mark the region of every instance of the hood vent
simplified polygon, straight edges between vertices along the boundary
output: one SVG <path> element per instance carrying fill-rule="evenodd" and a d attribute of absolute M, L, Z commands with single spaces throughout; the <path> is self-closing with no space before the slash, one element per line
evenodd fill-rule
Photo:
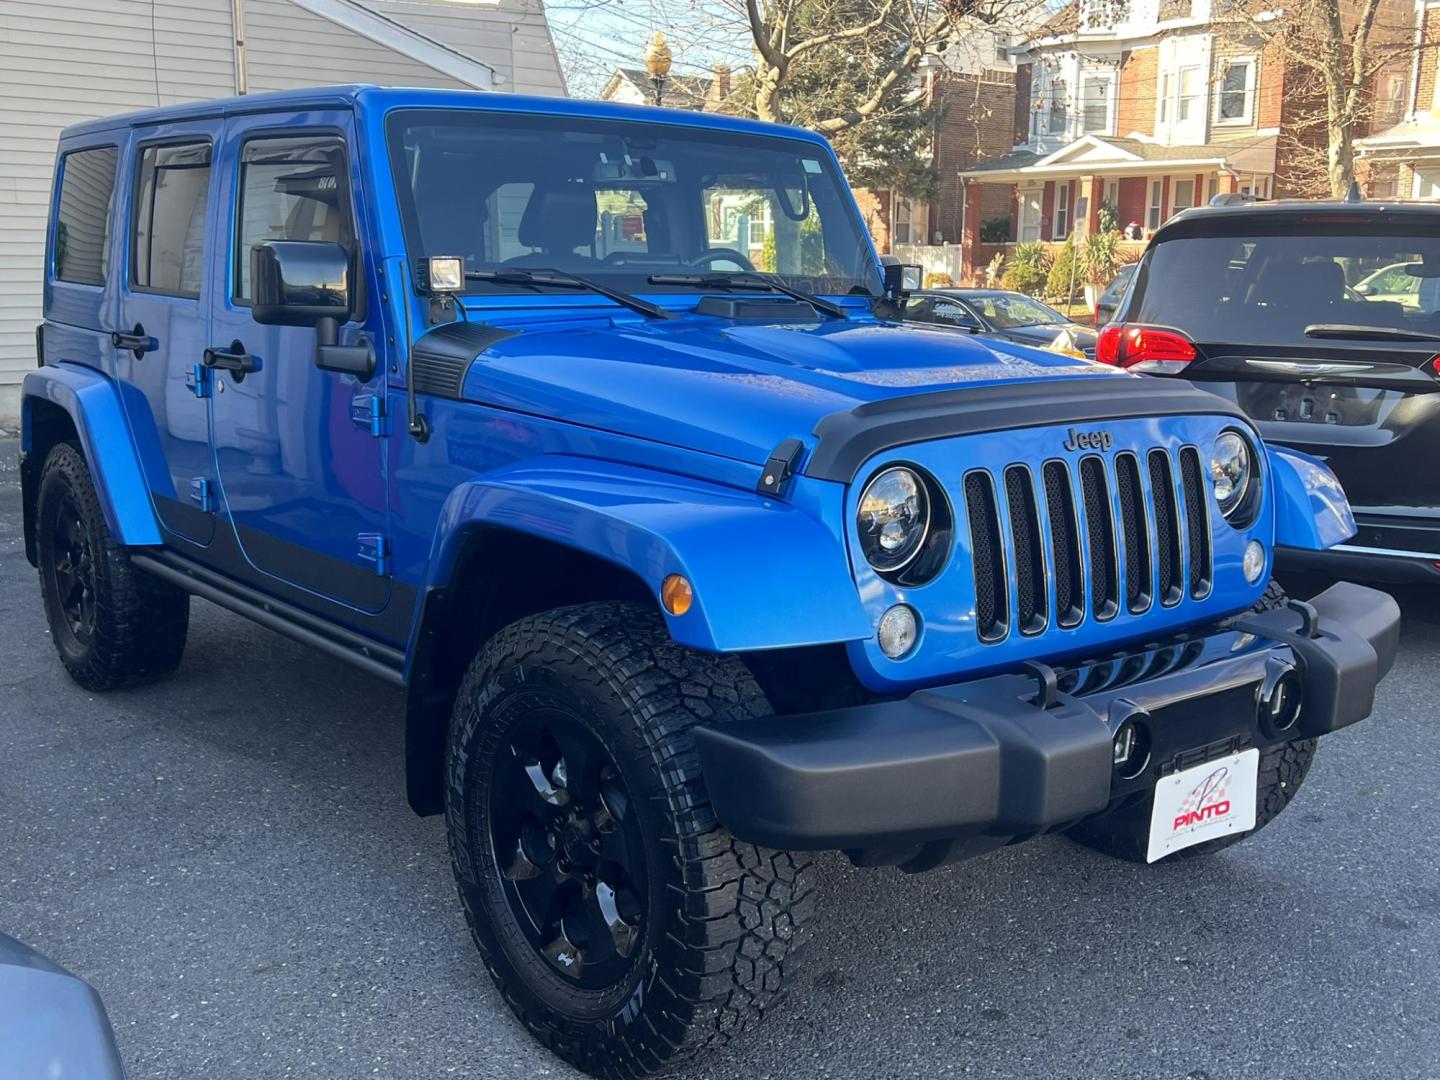
<path fill-rule="evenodd" d="M 818 322 L 820 318 L 819 313 L 808 303 L 790 299 L 764 299 L 749 297 L 717 296 L 706 296 L 701 299 L 694 310 L 698 314 L 739 321 L 755 321 L 768 323 L 801 321 Z"/>

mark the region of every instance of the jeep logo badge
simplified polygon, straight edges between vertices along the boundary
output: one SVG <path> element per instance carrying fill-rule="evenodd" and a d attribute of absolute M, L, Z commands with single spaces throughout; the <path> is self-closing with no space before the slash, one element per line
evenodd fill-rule
<path fill-rule="evenodd" d="M 1108 451 L 1113 443 L 1113 437 L 1109 432 L 1103 429 L 1088 432 L 1080 431 L 1074 428 L 1069 428 L 1068 438 L 1062 447 L 1067 451 L 1090 450 Z"/>

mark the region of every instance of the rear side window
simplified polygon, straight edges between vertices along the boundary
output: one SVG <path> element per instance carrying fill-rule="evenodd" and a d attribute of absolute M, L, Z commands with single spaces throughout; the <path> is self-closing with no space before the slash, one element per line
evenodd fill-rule
<path fill-rule="evenodd" d="M 253 246 L 268 240 L 324 241 L 340 243 L 353 253 L 353 228 L 346 180 L 344 144 L 334 135 L 298 138 L 271 138 L 251 140 L 242 149 L 238 215 L 238 234 L 235 255 L 235 299 L 251 299 L 251 253 Z"/>
<path fill-rule="evenodd" d="M 142 152 L 134 207 L 132 285 L 138 289 L 185 297 L 198 297 L 203 275 L 203 255 L 207 202 L 211 170 L 211 148 L 207 142 L 178 145 L 148 146 Z"/>
<path fill-rule="evenodd" d="M 108 268 L 110 213 L 113 198 L 118 149 L 111 146 L 67 153 L 61 160 L 61 182 L 54 233 L 53 264 L 54 275 L 59 281 L 96 286 L 104 285 Z"/>

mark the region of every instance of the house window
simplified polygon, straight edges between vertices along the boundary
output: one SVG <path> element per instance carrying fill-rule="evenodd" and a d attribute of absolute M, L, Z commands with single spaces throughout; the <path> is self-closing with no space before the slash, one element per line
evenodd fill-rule
<path fill-rule="evenodd" d="M 1150 197 L 1147 219 L 1148 229 L 1157 229 L 1162 222 L 1163 204 L 1163 181 L 1158 179 L 1150 181 Z"/>
<path fill-rule="evenodd" d="M 1372 119 L 1372 130 L 1379 130 L 1396 125 L 1404 118 L 1407 76 L 1403 71 L 1388 71 L 1381 74 L 1379 81 L 1378 92 Z"/>
<path fill-rule="evenodd" d="M 1171 73 L 1167 72 L 1162 73 L 1160 81 L 1159 104 L 1159 113 L 1158 120 L 1160 125 L 1168 125 L 1170 118 L 1170 104 L 1172 85 Z"/>
<path fill-rule="evenodd" d="M 1021 192 L 1019 215 L 1019 239 L 1023 242 L 1041 240 L 1042 199 L 1040 190 L 1033 189 Z"/>
<path fill-rule="evenodd" d="M 912 222 L 913 214 L 913 206 L 911 200 L 907 198 L 896 196 L 894 205 L 892 239 L 894 243 L 907 244 L 914 243 Z"/>
<path fill-rule="evenodd" d="M 1061 182 L 1058 186 L 1053 235 L 1054 240 L 1064 240 L 1068 235 L 1069 231 L 1070 205 L 1070 182 Z"/>
<path fill-rule="evenodd" d="M 1173 193 L 1171 215 L 1194 206 L 1194 180 L 1189 178 L 1184 180 L 1176 180 L 1173 185 Z"/>
<path fill-rule="evenodd" d="M 1009 65 L 1011 58 L 1008 53 L 1009 43 L 1009 36 L 1005 34 L 997 34 L 994 39 L 995 47 L 995 56 L 996 62 Z"/>
<path fill-rule="evenodd" d="M 1082 108 L 1082 134 L 1097 133 L 1107 133 L 1109 129 L 1109 102 L 1110 80 L 1103 77 L 1087 77 L 1082 84 L 1083 95 Z"/>
<path fill-rule="evenodd" d="M 1178 92 L 1176 106 L 1176 121 L 1181 124 L 1200 116 L 1199 110 L 1202 99 L 1203 72 L 1199 66 L 1185 66 L 1179 70 Z"/>
<path fill-rule="evenodd" d="M 1108 180 L 1105 186 L 1104 205 L 1113 211 L 1118 211 L 1119 197 L 1119 185 L 1118 180 Z"/>
<path fill-rule="evenodd" d="M 1253 57 L 1229 58 L 1225 63 L 1219 82 L 1216 117 L 1217 124 L 1245 125 L 1254 122 L 1254 105 L 1256 70 L 1256 62 Z"/>
<path fill-rule="evenodd" d="M 1069 128 L 1068 90 L 1065 80 L 1061 78 L 1056 78 L 1051 81 L 1048 124 L 1047 130 L 1049 134 L 1065 134 Z"/>
<path fill-rule="evenodd" d="M 1208 179 L 1206 198 L 1208 202 L 1215 199 L 1218 193 L 1218 177 L 1213 176 Z"/>

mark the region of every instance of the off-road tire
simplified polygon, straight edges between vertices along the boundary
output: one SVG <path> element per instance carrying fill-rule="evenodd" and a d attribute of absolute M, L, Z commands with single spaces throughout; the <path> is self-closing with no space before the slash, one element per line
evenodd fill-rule
<path fill-rule="evenodd" d="M 1316 739 L 1304 739 L 1277 745 L 1262 751 L 1258 768 L 1256 823 L 1252 830 L 1207 841 L 1178 851 L 1157 862 L 1177 862 L 1209 855 L 1238 843 L 1259 831 L 1287 807 L 1302 785 L 1312 764 L 1317 744 Z M 1067 835 L 1080 844 L 1105 854 L 1135 862 L 1146 862 L 1153 797 L 1147 797 L 1099 817 L 1090 819 L 1070 829 Z M 1280 584 L 1272 580 L 1253 608 L 1257 613 L 1284 607 L 1288 598 Z"/>
<path fill-rule="evenodd" d="M 40 480 L 36 513 L 39 578 L 48 622 L 57 653 L 72 679 L 87 690 L 104 691 L 151 681 L 174 672 L 181 661 L 188 633 L 189 594 L 134 567 L 125 548 L 114 542 L 84 456 L 75 444 L 59 443 L 48 454 Z M 78 635 L 65 615 L 55 572 L 63 543 L 57 532 L 60 515 L 73 513 L 78 520 L 77 533 L 85 550 L 84 573 L 88 581 L 91 629 Z"/>
<path fill-rule="evenodd" d="M 673 643 L 657 613 L 639 604 L 597 603 L 559 609 L 511 624 L 485 645 L 464 677 L 453 711 L 446 755 L 445 782 L 447 830 L 456 882 L 473 938 L 502 997 L 536 1038 L 571 1064 L 598 1077 L 639 1077 L 681 1060 L 751 1028 L 774 1005 L 793 966 L 805 923 L 813 907 L 810 861 L 802 854 L 774 851 L 738 841 L 718 824 L 705 792 L 690 728 L 768 714 L 772 710 L 748 670 L 735 658 L 699 653 Z M 564 980 L 526 935 L 508 900 L 492 835 L 491 794 L 512 733 L 546 709 L 566 709 L 586 725 L 620 773 L 639 811 L 651 901 L 631 970 L 611 987 L 586 990 Z"/>

